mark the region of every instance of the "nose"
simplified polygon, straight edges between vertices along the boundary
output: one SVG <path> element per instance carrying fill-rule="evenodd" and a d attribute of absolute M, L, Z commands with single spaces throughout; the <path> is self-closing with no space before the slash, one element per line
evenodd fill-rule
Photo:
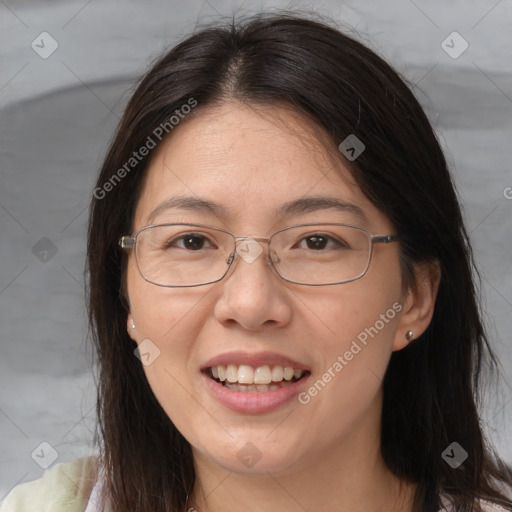
<path fill-rule="evenodd" d="M 224 324 L 238 324 L 246 330 L 257 331 L 272 325 L 282 327 L 290 321 L 292 311 L 290 296 L 286 292 L 286 284 L 278 275 L 272 265 L 272 261 L 276 261 L 277 256 L 273 250 L 269 250 L 267 244 L 263 243 L 266 239 L 239 239 L 235 251 L 229 257 L 227 262 L 232 264 L 225 278 L 217 284 L 221 291 L 214 309 L 214 313 L 218 321 Z"/>

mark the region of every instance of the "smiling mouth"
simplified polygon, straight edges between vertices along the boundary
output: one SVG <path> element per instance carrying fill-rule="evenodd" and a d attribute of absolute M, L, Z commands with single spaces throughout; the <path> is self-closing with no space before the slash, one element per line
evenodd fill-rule
<path fill-rule="evenodd" d="M 265 392 L 277 390 L 290 385 L 300 380 L 311 373 L 307 370 L 284 367 L 277 365 L 272 366 L 266 365 L 255 367 L 247 365 L 240 365 L 230 364 L 211 367 L 205 369 L 206 375 L 223 386 L 233 391 L 252 393 Z"/>

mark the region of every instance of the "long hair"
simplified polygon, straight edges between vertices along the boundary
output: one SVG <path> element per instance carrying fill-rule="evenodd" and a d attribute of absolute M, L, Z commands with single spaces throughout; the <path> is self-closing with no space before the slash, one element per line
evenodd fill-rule
<path fill-rule="evenodd" d="M 401 264 L 404 284 L 414 287 L 413 266 L 438 260 L 442 275 L 433 318 L 426 332 L 406 348 L 393 353 L 384 379 L 381 443 L 385 464 L 399 478 L 418 483 L 413 507 L 416 512 L 437 511 L 441 506 L 440 495 L 448 495 L 458 511 L 474 511 L 479 498 L 512 507 L 512 502 L 500 491 L 498 483 L 512 484 L 511 471 L 487 445 L 478 414 L 481 370 L 498 368 L 483 325 L 471 245 L 463 223 L 457 195 L 440 145 L 426 116 L 406 81 L 373 51 L 325 21 L 283 12 L 203 28 L 164 54 L 141 80 L 124 112 L 101 169 L 91 205 L 88 236 L 89 318 L 98 360 L 97 440 L 100 447 L 100 458 L 106 470 L 107 489 L 114 512 L 177 512 L 184 509 L 187 493 L 194 487 L 195 475 L 191 447 L 160 406 L 147 381 L 141 363 L 133 354 L 136 345 L 126 331 L 127 304 L 124 285 L 127 256 L 118 246 L 119 236 L 131 232 L 133 216 L 151 154 L 131 162 L 132 154 L 148 142 L 161 143 L 154 133 L 172 134 L 171 116 L 178 114 L 184 105 L 196 102 L 195 113 L 209 106 L 237 100 L 247 104 L 288 105 L 322 128 L 338 158 L 344 159 L 337 147 L 351 133 L 365 144 L 365 151 L 351 164 L 352 173 L 361 190 L 394 224 L 401 238 Z M 463 464 L 455 470 L 441 456 L 454 440 L 469 454 Z"/>

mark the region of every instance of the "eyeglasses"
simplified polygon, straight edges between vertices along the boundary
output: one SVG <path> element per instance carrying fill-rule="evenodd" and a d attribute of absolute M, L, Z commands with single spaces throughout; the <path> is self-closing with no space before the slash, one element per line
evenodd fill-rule
<path fill-rule="evenodd" d="M 254 262 L 264 251 L 261 243 L 268 243 L 268 250 L 265 254 L 267 264 L 273 267 L 281 278 L 291 283 L 313 286 L 341 284 L 356 280 L 364 276 L 370 266 L 373 244 L 399 241 L 397 235 L 373 235 L 362 228 L 344 224 L 328 223 L 302 224 L 281 229 L 268 238 L 237 237 L 219 227 L 197 224 L 172 223 L 146 226 L 140 229 L 132 236 L 122 236 L 118 244 L 125 249 L 134 249 L 138 270 L 145 280 L 158 286 L 171 287 L 192 287 L 214 283 L 221 280 L 227 273 L 237 254 L 248 263 Z"/>

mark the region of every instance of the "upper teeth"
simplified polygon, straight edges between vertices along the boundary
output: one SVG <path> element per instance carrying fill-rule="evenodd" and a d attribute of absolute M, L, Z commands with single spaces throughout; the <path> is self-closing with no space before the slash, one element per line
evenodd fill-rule
<path fill-rule="evenodd" d="M 301 369 L 294 369 L 290 367 L 274 366 L 271 369 L 269 365 L 260 366 L 255 368 L 248 365 L 238 365 L 230 364 L 228 365 L 219 365 L 211 368 L 211 372 L 213 377 L 222 381 L 228 381 L 229 383 L 256 384 L 269 384 L 272 382 L 281 382 L 283 379 L 289 381 L 294 377 L 298 380 L 305 372 Z"/>

